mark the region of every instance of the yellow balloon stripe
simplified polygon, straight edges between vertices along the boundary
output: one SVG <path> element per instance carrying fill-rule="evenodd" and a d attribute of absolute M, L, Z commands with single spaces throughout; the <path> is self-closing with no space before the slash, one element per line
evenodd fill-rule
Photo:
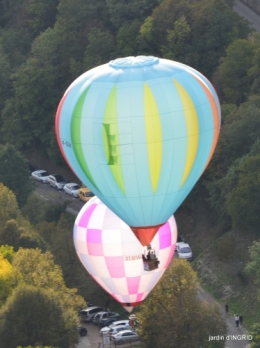
<path fill-rule="evenodd" d="M 180 186 L 181 188 L 186 181 L 194 163 L 197 153 L 198 149 L 199 135 L 199 126 L 197 114 L 196 109 L 192 100 L 187 92 L 180 83 L 173 79 L 172 79 L 177 89 L 182 102 L 186 125 L 187 137 L 187 144 L 186 161 L 183 175 Z"/>
<path fill-rule="evenodd" d="M 157 187 L 160 175 L 162 162 L 162 131 L 159 112 L 153 95 L 147 83 L 144 83 L 144 112 L 146 132 L 147 145 L 150 174 L 153 192 L 155 192 Z"/>

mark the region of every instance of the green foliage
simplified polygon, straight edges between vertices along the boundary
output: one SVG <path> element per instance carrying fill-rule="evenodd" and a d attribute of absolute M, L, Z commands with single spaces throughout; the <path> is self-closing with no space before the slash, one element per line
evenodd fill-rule
<path fill-rule="evenodd" d="M 46 250 L 46 245 L 42 238 L 34 231 L 30 225 L 26 220 L 22 219 L 17 220 L 11 219 L 10 221 L 9 219 L 0 232 L 0 244 L 6 244 L 13 247 L 16 252 L 20 247 L 31 248 L 39 248 L 43 250 Z"/>
<path fill-rule="evenodd" d="M 125 22 L 130 22 L 134 20 L 139 19 L 145 18 L 158 3 L 158 0 L 130 0 L 132 1 L 124 0 L 119 1 L 117 0 L 105 0 L 110 16 L 110 20 L 115 27 L 119 28 L 127 23 Z"/>
<path fill-rule="evenodd" d="M 17 151 L 13 145 L 6 144 L 8 145 L 0 145 L 0 164 L 1 162 L 0 171 L 0 181 L 11 190 L 13 191 L 16 196 L 19 206 L 21 206 L 26 200 L 29 194 L 32 192 L 33 188 L 32 182 L 29 177 L 28 164 L 27 160 L 23 157 L 21 153 Z"/>
<path fill-rule="evenodd" d="M 53 221 L 58 221 L 62 213 L 65 211 L 67 203 L 61 204 L 51 204 L 41 199 L 34 193 L 32 193 L 28 198 L 21 210 L 22 214 L 29 220 L 32 225 L 35 225 L 42 221 L 52 222 Z"/>
<path fill-rule="evenodd" d="M 11 70 L 9 62 L 7 56 L 0 52 L 0 114 L 4 106 L 5 100 L 10 96 L 11 86 L 11 77 L 10 79 Z"/>
<path fill-rule="evenodd" d="M 14 26 L 1 31 L 0 34 L 0 43 L 11 67 L 14 69 L 18 67 L 24 63 L 30 51 L 32 39 L 32 37 L 28 31 L 24 28 L 17 28 L 14 24 Z"/>
<path fill-rule="evenodd" d="M 186 46 L 187 48 L 187 42 L 189 39 L 191 35 L 191 29 L 185 17 L 186 16 L 182 16 L 177 20 L 175 21 L 173 30 L 168 29 L 167 32 L 167 46 L 165 47 L 163 46 L 161 50 L 165 58 L 169 59 L 174 60 L 177 58 L 180 62 L 184 60 L 187 53 Z"/>
<path fill-rule="evenodd" d="M 57 6 L 59 2 L 58 0 L 27 0 L 27 2 L 25 5 L 25 9 L 27 13 L 28 17 L 28 22 L 31 30 L 35 36 L 39 34 L 48 28 L 54 25 L 57 13 Z"/>
<path fill-rule="evenodd" d="M 17 251 L 20 245 L 20 239 L 22 231 L 22 230 L 19 226 L 16 220 L 12 219 L 8 221 L 7 222 L 4 227 L 0 232 L 0 243 L 2 244 L 6 244 L 13 247 L 15 251 Z"/>
<path fill-rule="evenodd" d="M 225 262 L 230 261 L 228 260 L 234 259 L 234 256 L 236 252 L 236 240 L 235 240 L 233 235 L 228 233 L 225 234 L 215 242 L 214 254 L 220 261 Z"/>
<path fill-rule="evenodd" d="M 128 23 L 122 26 L 119 30 L 117 34 L 117 44 L 118 48 L 121 53 L 122 56 L 129 56 L 138 55 L 139 46 L 137 42 L 138 40 L 139 32 L 141 24 L 140 20 L 135 20 L 130 23 Z"/>
<path fill-rule="evenodd" d="M 249 333 L 253 338 L 250 345 L 251 348 L 260 348 L 260 325 L 259 323 L 255 323 L 252 327 L 252 329 Z"/>
<path fill-rule="evenodd" d="M 259 76 L 258 74 L 260 65 L 259 64 L 260 40 L 260 35 L 255 33 L 250 39 L 241 39 L 234 42 L 227 48 L 226 52 L 227 56 L 223 58 L 219 68 L 219 77 L 221 93 L 223 93 L 225 101 L 238 105 L 246 101 L 249 95 L 253 92 L 257 94 L 259 91 L 258 82 Z"/>
<path fill-rule="evenodd" d="M 158 47 L 155 51 L 175 59 L 192 66 L 200 71 L 210 78 L 219 63 L 219 59 L 225 55 L 225 50 L 231 42 L 239 38 L 246 38 L 250 31 L 248 24 L 231 9 L 223 0 L 219 1 L 211 0 L 198 0 L 194 1 L 184 0 L 164 0 L 160 4 L 153 12 L 151 18 L 142 29 L 145 36 Z"/>
<path fill-rule="evenodd" d="M 12 290 L 13 283 L 12 274 L 12 266 L 7 259 L 6 260 L 0 252 L 0 307 L 2 306 L 7 298 L 10 294 Z"/>
<path fill-rule="evenodd" d="M 1 206 L 0 213 L 0 231 L 2 230 L 3 226 L 5 226 L 6 222 L 11 219 L 15 219 L 17 218 L 19 214 L 19 210 L 17 202 L 14 193 L 1 183 L 0 184 L 0 208 Z"/>
<path fill-rule="evenodd" d="M 40 60 L 34 57 L 27 60 L 26 62 L 13 77 L 13 83 L 15 95 L 13 99 L 9 99 L 5 106 L 2 114 L 3 120 L 3 136 L 6 142 L 12 137 L 13 143 L 19 148 L 39 142 L 46 147 L 50 139 L 50 125 L 53 124 L 53 117 L 57 104 L 58 97 L 57 84 L 57 73 L 55 67 L 46 61 L 43 62 L 43 56 Z"/>
<path fill-rule="evenodd" d="M 92 28 L 88 36 L 88 44 L 86 48 L 85 56 L 83 64 L 85 69 L 88 70 L 94 67 L 108 62 L 112 58 L 116 58 L 115 49 L 115 41 L 112 35 L 107 31 L 102 31 L 97 28 Z"/>
<path fill-rule="evenodd" d="M 229 194 L 227 198 L 227 208 L 228 212 L 231 217 L 233 226 L 241 230 L 250 229 L 258 233 L 260 229 L 260 220 L 259 211 L 260 207 L 259 203 L 260 185 L 260 155 L 255 156 L 251 156 L 246 159 L 241 167 L 237 185 Z"/>
<path fill-rule="evenodd" d="M 260 282 L 260 241 L 254 241 L 252 246 L 249 248 L 249 252 L 250 260 L 246 265 L 245 270 L 252 275 L 253 275 L 255 281 L 258 285 Z"/>
<path fill-rule="evenodd" d="M 38 249 L 22 249 L 21 247 L 15 255 L 13 261 L 14 277 L 16 282 L 37 287 L 48 290 L 49 293 L 56 293 L 64 308 L 72 310 L 76 312 L 85 305 L 85 301 L 81 296 L 77 295 L 77 290 L 67 288 L 64 281 L 62 272 L 59 266 L 54 263 L 54 258 L 50 252 L 43 253 Z"/>
<path fill-rule="evenodd" d="M 226 326 L 219 309 L 206 302 L 199 300 L 197 295 L 198 285 L 198 280 L 196 275 L 189 263 L 185 260 L 175 259 L 171 266 L 167 270 L 163 278 L 141 306 L 137 316 L 141 324 L 139 332 L 141 336 L 144 347 L 168 347 L 177 348 L 187 347 L 187 341 L 190 348 L 205 347 L 224 347 L 225 342 L 209 342 L 209 331 L 211 335 L 224 335 L 226 332 Z"/>
<path fill-rule="evenodd" d="M 78 340 L 77 335 L 77 318 L 69 309 L 64 310 L 57 296 L 43 289 L 22 285 L 15 289 L 0 312 L 0 344 L 2 348 L 15 348 L 19 345 L 25 346 L 30 345 L 34 346 L 39 345 L 47 346 L 52 345 L 61 348 L 68 348 Z"/>
<path fill-rule="evenodd" d="M 14 248 L 12 246 L 6 245 L 0 245 L 0 254 L 11 263 L 12 263 L 13 258 L 14 254 Z"/>

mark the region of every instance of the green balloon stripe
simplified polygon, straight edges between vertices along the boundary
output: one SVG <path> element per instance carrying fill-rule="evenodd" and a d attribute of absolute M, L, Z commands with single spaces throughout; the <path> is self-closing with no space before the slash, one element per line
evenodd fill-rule
<path fill-rule="evenodd" d="M 118 131 L 117 106 L 117 101 L 116 84 L 112 89 L 108 98 L 105 108 L 103 123 L 103 139 L 104 149 L 109 167 L 114 178 L 121 191 L 125 194 L 125 190 L 122 171 L 120 153 L 120 145 Z"/>
<path fill-rule="evenodd" d="M 91 84 L 81 95 L 76 103 L 72 114 L 71 123 L 71 136 L 74 153 L 77 159 L 80 166 L 87 177 L 99 192 L 100 191 L 91 174 L 88 165 L 87 165 L 83 151 L 81 140 L 79 137 L 81 125 L 81 121 L 82 111 L 85 99 L 88 93 L 91 86 Z"/>

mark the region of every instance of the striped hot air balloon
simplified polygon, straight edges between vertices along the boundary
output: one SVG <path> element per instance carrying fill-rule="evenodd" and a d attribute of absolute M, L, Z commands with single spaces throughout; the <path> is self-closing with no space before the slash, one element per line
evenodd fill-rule
<path fill-rule="evenodd" d="M 131 227 L 143 245 L 148 245 L 161 224 L 165 223 L 181 204 L 204 171 L 212 156 L 218 139 L 221 115 L 218 97 L 212 85 L 202 74 L 188 66 L 174 61 L 152 57 L 141 56 L 135 57 L 120 58 L 95 68 L 81 75 L 66 91 L 59 105 L 56 117 L 56 134 L 62 154 L 81 181 L 87 186 L 114 212 Z"/>
<path fill-rule="evenodd" d="M 150 272 L 145 271 L 143 263 L 142 256 L 144 249 L 135 237 L 130 228 L 96 197 L 94 197 L 83 206 L 76 219 L 74 226 L 74 243 L 77 254 L 81 262 L 97 283 L 119 302 L 130 311 L 132 306 L 138 305 L 145 299 L 164 273 L 172 259 L 175 249 L 177 234 L 177 227 L 173 216 L 161 227 L 151 242 L 152 247 L 160 260 L 158 268 Z"/>

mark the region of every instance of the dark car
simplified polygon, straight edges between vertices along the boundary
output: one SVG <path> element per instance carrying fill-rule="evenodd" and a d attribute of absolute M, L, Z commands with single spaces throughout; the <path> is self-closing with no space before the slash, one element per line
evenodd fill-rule
<path fill-rule="evenodd" d="M 99 323 L 98 323 L 100 328 L 107 326 L 109 326 L 112 322 L 120 320 L 120 315 L 117 313 L 112 312 L 108 312 L 108 313 L 102 315 L 102 316 L 99 321 Z"/>
<path fill-rule="evenodd" d="M 78 327 L 78 332 L 80 336 L 86 336 L 87 334 L 87 329 L 84 327 Z"/>

